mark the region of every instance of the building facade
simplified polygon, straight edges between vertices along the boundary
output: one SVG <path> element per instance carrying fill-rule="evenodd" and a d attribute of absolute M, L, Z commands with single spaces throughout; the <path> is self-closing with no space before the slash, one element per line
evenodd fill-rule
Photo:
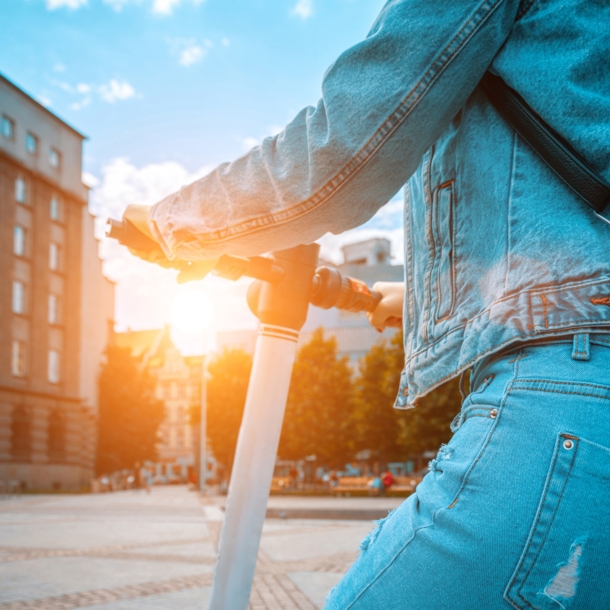
<path fill-rule="evenodd" d="M 373 344 L 381 339 L 390 339 L 398 331 L 390 327 L 381 334 L 371 327 L 364 313 L 356 313 L 334 309 L 324 310 L 310 305 L 307 320 L 299 336 L 299 347 L 308 342 L 317 328 L 322 327 L 326 337 L 336 337 L 340 357 L 347 355 L 355 368 L 359 360 L 369 351 Z M 404 265 L 391 265 L 391 244 L 386 238 L 375 238 L 343 247 L 344 263 L 336 267 L 344 275 L 353 277 L 364 281 L 371 287 L 376 281 L 404 281 Z M 238 348 L 250 353 L 254 352 L 257 330 L 248 329 L 222 332 L 217 333 L 217 346 L 219 350 L 226 348 Z M 319 265 L 336 266 L 322 260 Z"/>
<path fill-rule="evenodd" d="M 96 385 L 102 353 L 107 341 L 113 315 L 113 285 L 103 276 L 93 231 L 93 219 L 87 209 L 88 191 L 81 181 L 83 136 L 46 109 L 5 78 L 0 76 L 0 399 L 0 481 L 15 481 L 30 489 L 74 489 L 86 486 L 92 475 L 95 452 Z"/>
<path fill-rule="evenodd" d="M 163 402 L 165 409 L 165 418 L 158 432 L 159 438 L 157 449 L 159 462 L 163 464 L 176 464 L 186 468 L 195 466 L 196 458 L 196 432 L 190 422 L 189 413 L 191 406 L 200 404 L 201 397 L 202 359 L 196 356 L 184 357 L 171 341 L 169 326 L 157 330 L 129 331 L 114 334 L 117 346 L 130 348 L 132 354 L 141 359 L 142 364 L 156 381 L 156 397 Z"/>

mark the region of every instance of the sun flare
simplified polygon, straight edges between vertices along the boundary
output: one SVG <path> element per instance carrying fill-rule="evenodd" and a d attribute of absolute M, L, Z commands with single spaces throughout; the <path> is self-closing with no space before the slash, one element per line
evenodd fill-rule
<path fill-rule="evenodd" d="M 172 304 L 171 321 L 172 326 L 181 331 L 197 333 L 206 329 L 212 321 L 214 312 L 212 303 L 209 297 L 202 292 L 190 290 L 178 294 Z"/>

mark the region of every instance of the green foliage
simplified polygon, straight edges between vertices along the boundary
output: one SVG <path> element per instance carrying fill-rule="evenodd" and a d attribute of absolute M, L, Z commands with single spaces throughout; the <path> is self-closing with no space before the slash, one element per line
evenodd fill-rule
<path fill-rule="evenodd" d="M 382 461 L 396 461 L 404 458 L 405 448 L 401 441 L 401 436 L 407 413 L 393 408 L 404 360 L 402 332 L 398 332 L 389 342 L 384 340 L 377 342 L 360 361 L 358 375 L 355 382 L 356 408 L 354 415 L 358 438 L 357 445 L 358 450 L 365 449 L 373 450 L 374 457 Z"/>
<path fill-rule="evenodd" d="M 357 408 L 355 414 L 358 432 L 358 449 L 372 449 L 381 461 L 398 461 L 428 451 L 436 451 L 442 443 L 448 442 L 451 436 L 450 423 L 460 409 L 461 397 L 459 390 L 459 380 L 453 380 L 439 387 L 418 401 L 416 408 L 405 411 L 393 409 L 402 369 L 404 365 L 403 336 L 400 331 L 389 342 L 381 341 L 375 344 L 361 360 L 356 385 Z"/>
<path fill-rule="evenodd" d="M 155 382 L 141 366 L 138 360 L 132 356 L 129 348 L 122 348 L 112 345 L 105 350 L 106 360 L 100 375 L 99 388 L 98 447 L 97 451 L 96 470 L 98 474 L 109 473 L 126 468 L 133 468 L 135 463 L 139 461 L 156 459 L 157 430 L 164 418 L 164 410 L 163 403 L 154 397 Z"/>
<path fill-rule="evenodd" d="M 227 467 L 229 472 L 232 467 L 237 440 L 244 409 L 248 385 L 252 364 L 252 357 L 241 349 L 225 349 L 210 360 L 207 368 L 209 375 L 207 383 L 207 433 L 210 444 L 216 459 Z M 192 413 L 193 420 L 197 418 L 196 413 Z"/>
<path fill-rule="evenodd" d="M 325 339 L 321 327 L 314 332 L 311 340 L 299 350 L 293 371 L 283 428 L 280 441 L 279 454 L 281 458 L 296 460 L 315 454 L 319 462 L 331 466 L 342 467 L 353 452 L 353 410 L 354 406 L 351 373 L 347 357 L 338 358 L 336 338 Z"/>
<path fill-rule="evenodd" d="M 401 422 L 400 442 L 410 456 L 428 451 L 436 451 L 440 445 L 449 441 L 452 435 L 450 425 L 456 414 L 460 411 L 461 403 L 461 395 L 459 389 L 459 379 L 453 379 L 433 391 L 419 400 L 415 408 L 406 412 Z"/>

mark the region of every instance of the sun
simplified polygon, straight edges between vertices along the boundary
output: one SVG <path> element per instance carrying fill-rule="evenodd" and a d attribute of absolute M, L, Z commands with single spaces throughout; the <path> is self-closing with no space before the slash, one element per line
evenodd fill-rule
<path fill-rule="evenodd" d="M 212 303 L 209 297 L 203 292 L 191 290 L 187 290 L 178 294 L 174 300 L 171 313 L 171 325 L 180 331 L 198 333 L 206 329 L 212 321 L 214 312 Z"/>

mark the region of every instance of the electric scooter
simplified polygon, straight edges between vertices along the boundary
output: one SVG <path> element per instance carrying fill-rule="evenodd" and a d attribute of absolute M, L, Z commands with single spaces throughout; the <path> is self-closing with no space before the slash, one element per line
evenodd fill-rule
<path fill-rule="evenodd" d="M 253 363 L 230 483 L 209 605 L 209 610 L 247 610 L 254 574 L 295 356 L 299 333 L 306 320 L 310 304 L 326 309 L 334 307 L 350 311 L 373 311 L 382 297 L 360 280 L 344 276 L 335 268 L 318 267 L 319 244 L 310 244 L 275 252 L 267 256 L 241 257 L 222 255 L 211 273 L 232 280 L 245 276 L 255 279 L 247 291 L 247 303 L 260 322 Z M 108 236 L 135 250 L 147 251 L 158 249 L 158 245 L 140 232 L 130 222 L 109 220 Z M 192 267 L 193 277 L 197 277 L 196 264 L 177 260 L 171 264 L 187 274 Z"/>

